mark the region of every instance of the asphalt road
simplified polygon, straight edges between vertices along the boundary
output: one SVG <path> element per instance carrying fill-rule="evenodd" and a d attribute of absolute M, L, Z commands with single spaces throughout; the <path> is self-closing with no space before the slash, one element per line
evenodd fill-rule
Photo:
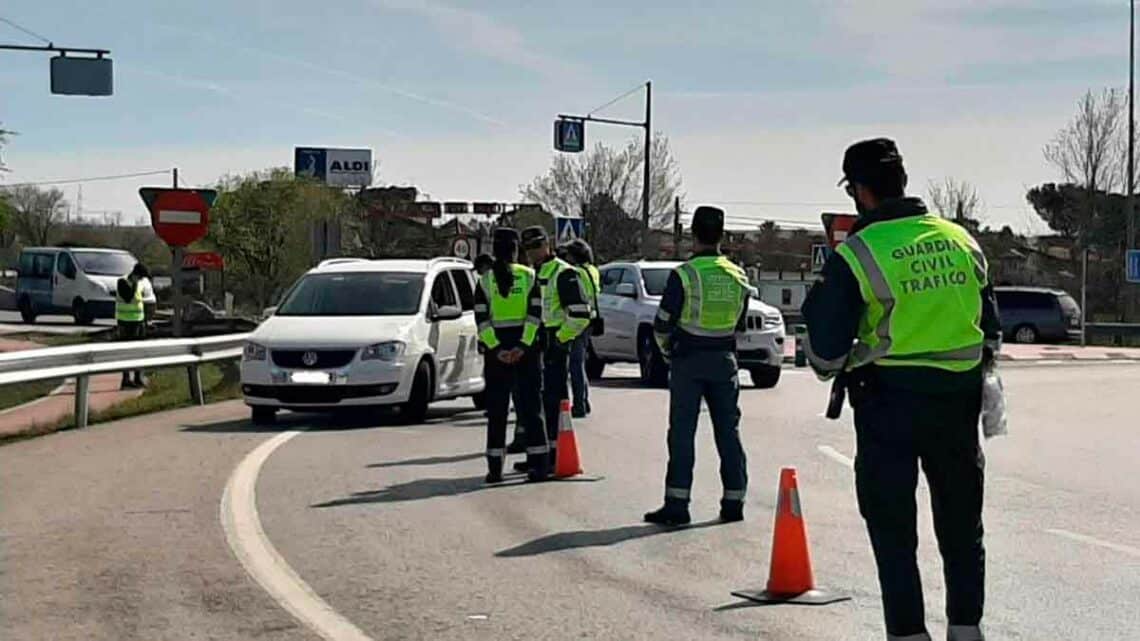
<path fill-rule="evenodd" d="M 719 495 L 716 457 L 708 428 L 699 437 L 693 528 L 669 531 L 641 524 L 641 514 L 662 500 L 666 392 L 639 389 L 628 379 L 610 379 L 594 390 L 595 417 L 575 424 L 588 477 L 543 485 L 482 486 L 483 418 L 458 403 L 435 409 L 427 425 L 343 425 L 334 420 L 287 415 L 275 429 L 252 428 L 238 402 L 175 412 L 0 447 L 0 502 L 3 527 L 0 634 L 3 639 L 318 639 L 314 625 L 334 639 L 669 639 L 874 640 L 883 638 L 872 556 L 856 509 L 848 458 L 853 450 L 849 411 L 838 424 L 821 418 L 826 388 L 804 372 L 790 371 L 775 391 L 743 391 L 744 431 L 752 481 L 744 524 L 714 525 Z M 1010 367 L 1004 371 L 1013 415 L 1010 436 L 987 444 L 988 631 L 991 639 L 1091 641 L 1140 638 L 1140 485 L 1135 472 L 1140 452 L 1134 398 L 1140 365 L 1063 365 Z M 742 606 L 729 592 L 763 585 L 766 578 L 777 473 L 782 465 L 797 466 L 818 582 L 850 593 L 855 600 L 823 608 Z M 941 571 L 922 490 L 921 557 L 932 633 L 943 637 Z"/>
<path fill-rule="evenodd" d="M 36 322 L 29 324 L 23 322 L 18 311 L 0 310 L 0 334 L 33 332 L 48 334 L 81 334 L 104 330 L 108 327 L 114 327 L 114 319 L 99 319 L 91 326 L 76 325 L 72 317 L 65 315 L 45 315 L 37 317 Z"/>

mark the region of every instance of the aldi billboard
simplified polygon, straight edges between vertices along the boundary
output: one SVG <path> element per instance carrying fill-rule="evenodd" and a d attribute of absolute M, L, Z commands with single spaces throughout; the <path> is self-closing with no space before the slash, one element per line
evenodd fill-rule
<path fill-rule="evenodd" d="M 295 147 L 295 175 L 312 178 L 331 186 L 350 187 L 370 186 L 372 178 L 372 151 L 368 149 L 349 149 L 327 148 Z"/>

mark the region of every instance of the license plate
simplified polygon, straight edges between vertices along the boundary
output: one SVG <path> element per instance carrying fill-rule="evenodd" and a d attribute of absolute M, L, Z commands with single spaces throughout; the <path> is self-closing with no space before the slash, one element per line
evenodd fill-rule
<path fill-rule="evenodd" d="M 304 384 L 330 384 L 330 377 L 328 373 L 322 372 L 297 371 L 290 374 L 290 379 L 293 383 Z"/>

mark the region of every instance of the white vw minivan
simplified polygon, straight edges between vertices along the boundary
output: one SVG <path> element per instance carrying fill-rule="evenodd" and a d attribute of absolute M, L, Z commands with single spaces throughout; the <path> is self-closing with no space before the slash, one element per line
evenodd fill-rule
<path fill-rule="evenodd" d="M 16 294 L 17 306 L 25 323 L 34 323 L 38 316 L 48 314 L 70 314 L 77 324 L 89 324 L 97 318 L 114 318 L 116 281 L 131 271 L 138 261 L 130 252 L 114 249 L 71 247 L 29 247 L 22 250 L 19 258 Z M 144 302 L 150 304 L 156 303 L 152 292 Z"/>

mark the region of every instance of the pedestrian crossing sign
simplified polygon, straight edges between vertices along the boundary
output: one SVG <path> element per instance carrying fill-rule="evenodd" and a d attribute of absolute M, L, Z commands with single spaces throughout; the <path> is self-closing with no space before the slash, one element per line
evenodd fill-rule
<path fill-rule="evenodd" d="M 584 237 L 584 220 L 580 218 L 557 217 L 556 220 L 556 241 L 558 246 Z"/>
<path fill-rule="evenodd" d="M 812 244 L 812 271 L 816 273 L 821 272 L 826 262 L 832 251 L 828 244 Z"/>
<path fill-rule="evenodd" d="M 585 126 L 584 121 L 560 118 L 554 123 L 555 150 L 570 153 L 577 153 L 583 151 L 585 139 Z"/>

